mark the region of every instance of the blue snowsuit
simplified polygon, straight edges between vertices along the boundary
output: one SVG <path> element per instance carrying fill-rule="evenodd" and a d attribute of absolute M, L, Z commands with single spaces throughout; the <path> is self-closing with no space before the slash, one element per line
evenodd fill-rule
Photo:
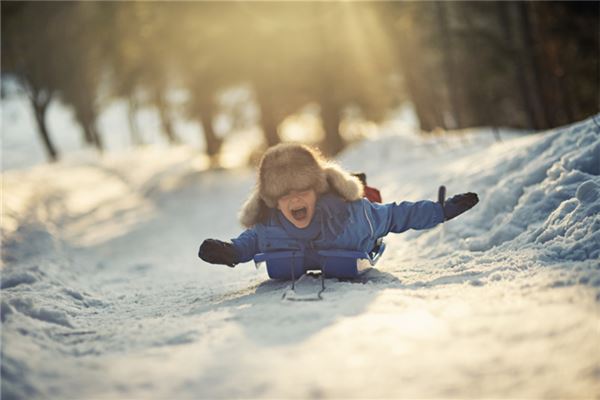
<path fill-rule="evenodd" d="M 390 232 L 399 233 L 411 229 L 429 229 L 444 221 L 444 213 L 440 203 L 429 201 L 407 202 L 383 204 L 372 203 L 365 199 L 347 202 L 335 195 L 328 193 L 317 198 L 314 216 L 309 226 L 303 229 L 296 228 L 279 210 L 270 209 L 266 220 L 245 231 L 238 237 L 232 240 L 239 262 L 246 262 L 252 260 L 255 254 L 263 252 L 299 250 L 312 253 L 317 250 L 340 249 L 368 252 L 374 248 L 377 240 Z"/>

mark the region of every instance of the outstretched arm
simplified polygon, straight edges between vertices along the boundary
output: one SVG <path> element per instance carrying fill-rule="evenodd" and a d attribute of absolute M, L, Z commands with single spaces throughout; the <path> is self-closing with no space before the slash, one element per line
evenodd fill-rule
<path fill-rule="evenodd" d="M 370 221 L 372 221 L 376 237 L 381 237 L 390 232 L 396 233 L 400 233 L 410 229 L 414 229 L 418 230 L 431 228 L 443 222 L 451 219 L 463 213 L 474 206 L 478 201 L 478 196 L 474 193 L 467 193 L 456 195 L 446 200 L 443 200 L 445 196 L 445 188 L 441 187 L 440 192 L 439 201 L 435 202 L 426 200 L 415 202 L 406 202 L 385 204 L 381 205 L 368 202 L 364 204 L 365 208 L 370 216 Z"/>
<path fill-rule="evenodd" d="M 397 204 L 395 203 L 391 204 L 392 208 L 391 212 L 392 216 L 390 223 L 389 232 L 399 233 L 411 229 L 419 230 L 432 228 L 445 220 L 444 215 L 443 208 L 439 203 L 427 200 L 412 202 L 405 201 Z"/>

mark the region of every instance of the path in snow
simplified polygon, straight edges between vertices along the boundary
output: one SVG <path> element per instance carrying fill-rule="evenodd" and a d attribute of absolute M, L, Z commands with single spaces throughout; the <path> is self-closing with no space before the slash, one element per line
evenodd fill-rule
<path fill-rule="evenodd" d="M 593 397 L 600 393 L 599 305 L 600 301 L 600 135 L 592 119 L 540 135 L 510 138 L 498 144 L 482 133 L 451 139 L 413 137 L 387 129 L 380 138 L 350 147 L 339 160 L 348 169 L 366 171 L 370 182 L 381 189 L 386 201 L 434 198 L 438 184 L 445 183 L 451 193 L 471 190 L 480 193 L 481 203 L 469 213 L 432 230 L 387 237 L 388 250 L 365 284 L 328 280 L 323 302 L 295 303 L 280 301 L 285 284 L 268 281 L 264 270 L 257 271 L 249 264 L 231 268 L 207 265 L 196 258 L 197 245 L 206 237 L 229 238 L 240 233 L 235 214 L 253 184 L 253 174 L 247 170 L 196 171 L 195 155 L 189 149 L 149 150 L 100 162 L 60 164 L 4 173 L 2 302 L 2 398 L 91 398 L 374 397 Z"/>

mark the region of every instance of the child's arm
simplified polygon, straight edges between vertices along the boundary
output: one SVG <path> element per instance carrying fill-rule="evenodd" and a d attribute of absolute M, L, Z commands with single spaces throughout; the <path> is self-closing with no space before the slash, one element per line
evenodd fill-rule
<path fill-rule="evenodd" d="M 399 233 L 403 232 L 409 229 L 414 229 L 419 230 L 432 228 L 445 220 L 442 206 L 438 203 L 433 201 L 423 200 L 424 201 L 412 202 L 405 201 L 397 204 L 395 203 L 389 204 L 391 216 L 387 230 L 388 232 Z"/>
<path fill-rule="evenodd" d="M 230 242 L 225 242 L 214 239 L 206 239 L 200 247 L 198 255 L 204 261 L 214 264 L 222 264 L 234 267 L 237 263 L 250 261 L 258 251 L 257 237 L 256 232 L 252 229 L 248 229 L 241 234 L 238 238 L 234 239 Z"/>
<path fill-rule="evenodd" d="M 474 206 L 478 201 L 478 196 L 474 193 L 458 194 L 442 203 L 425 200 L 416 202 L 402 202 L 398 204 L 394 203 L 380 205 L 368 202 L 365 205 L 371 215 L 374 225 L 375 236 L 380 237 L 385 236 L 388 232 L 400 233 L 410 229 L 414 229 L 418 230 L 431 228 L 443 222 L 451 219 L 461 214 Z"/>
<path fill-rule="evenodd" d="M 258 237 L 256 231 L 251 228 L 246 230 L 239 235 L 238 238 L 232 239 L 232 243 L 236 250 L 238 255 L 238 262 L 246 262 L 252 260 L 255 255 L 259 252 L 258 241 Z"/>

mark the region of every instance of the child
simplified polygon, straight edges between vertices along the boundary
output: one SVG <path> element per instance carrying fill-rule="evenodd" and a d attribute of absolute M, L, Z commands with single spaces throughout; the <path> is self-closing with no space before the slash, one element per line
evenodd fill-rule
<path fill-rule="evenodd" d="M 209 263 L 226 265 L 233 267 L 238 263 L 250 261 L 258 253 L 264 252 L 298 250 L 304 251 L 308 256 L 324 249 L 341 249 L 368 252 L 374 248 L 378 239 L 391 232 L 398 233 L 411 229 L 428 229 L 455 217 L 473 207 L 479 201 L 475 192 L 456 195 L 442 204 L 430 201 L 407 202 L 384 204 L 373 203 L 363 197 L 363 185 L 360 180 L 323 158 L 318 151 L 304 145 L 287 143 L 269 148 L 262 157 L 259 167 L 257 185 L 240 212 L 240 221 L 247 229 L 238 237 L 227 242 L 207 238 L 199 248 L 199 257 Z"/>

